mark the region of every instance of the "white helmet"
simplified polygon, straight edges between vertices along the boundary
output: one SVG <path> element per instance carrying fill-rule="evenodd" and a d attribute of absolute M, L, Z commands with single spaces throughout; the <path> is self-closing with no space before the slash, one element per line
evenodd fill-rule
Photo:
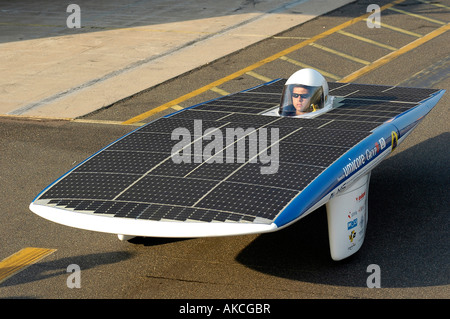
<path fill-rule="evenodd" d="M 280 105 L 279 114 L 283 116 L 295 116 L 316 111 L 325 107 L 329 99 L 328 94 L 328 85 L 325 79 L 317 70 L 306 68 L 296 72 L 286 81 Z"/>

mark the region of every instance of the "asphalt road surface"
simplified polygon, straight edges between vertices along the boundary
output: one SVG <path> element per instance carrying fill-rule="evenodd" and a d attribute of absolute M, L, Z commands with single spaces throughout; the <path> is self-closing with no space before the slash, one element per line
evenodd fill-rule
<path fill-rule="evenodd" d="M 27 247 L 55 249 L 52 253 L 21 271 L 0 282 L 0 298 L 71 298 L 225 299 L 298 299 L 419 298 L 446 299 L 450 298 L 449 213 L 450 155 L 449 110 L 450 100 L 448 91 L 438 104 L 399 148 L 372 172 L 369 196 L 369 223 L 364 245 L 358 253 L 340 262 L 332 261 L 329 254 L 325 208 L 321 208 L 290 227 L 271 234 L 210 238 L 186 239 L 136 238 L 128 242 L 119 241 L 116 235 L 91 232 L 59 225 L 40 218 L 29 211 L 28 205 L 43 188 L 88 156 L 140 125 L 184 107 L 248 88 L 276 78 L 286 78 L 306 64 L 323 71 L 329 81 L 339 81 L 384 57 L 386 61 L 367 71 L 359 73 L 353 82 L 373 84 L 414 86 L 450 89 L 449 32 L 424 37 L 447 24 L 450 19 L 450 1 L 437 1 L 442 7 L 418 1 L 408 1 L 394 8 L 403 11 L 386 10 L 381 13 L 382 28 L 369 28 L 364 19 L 323 36 L 316 37 L 364 14 L 370 1 L 358 1 L 224 58 L 74 121 L 37 120 L 9 117 L 0 118 L 0 195 L 1 260 Z M 368 288 L 371 274 L 370 265 L 378 265 L 381 288 Z M 79 278 L 71 277 L 70 265 L 79 265 Z M 316 40 L 295 50 L 287 50 L 308 39 Z M 68 288 L 76 279 L 80 279 L 80 287 Z M 179 310 L 180 305 L 172 304 L 172 313 Z M 415 40 L 426 38 L 420 44 Z M 399 51 L 409 44 L 408 50 Z"/>

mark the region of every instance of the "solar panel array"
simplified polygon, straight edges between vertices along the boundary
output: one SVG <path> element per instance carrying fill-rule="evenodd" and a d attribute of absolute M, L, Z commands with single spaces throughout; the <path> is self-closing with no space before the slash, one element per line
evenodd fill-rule
<path fill-rule="evenodd" d="M 340 107 L 312 119 L 287 118 L 261 115 L 278 105 L 285 80 L 281 79 L 265 85 L 210 101 L 147 124 L 117 141 L 77 167 L 42 193 L 36 203 L 75 211 L 108 216 L 150 220 L 221 222 L 248 222 L 271 223 L 280 211 L 322 172 L 347 151 L 369 135 L 372 130 L 391 118 L 416 106 L 437 90 L 337 83 L 329 83 L 330 95 L 340 97 Z M 184 148 L 173 150 L 181 142 Z M 176 156 L 184 160 L 180 163 L 174 160 Z"/>

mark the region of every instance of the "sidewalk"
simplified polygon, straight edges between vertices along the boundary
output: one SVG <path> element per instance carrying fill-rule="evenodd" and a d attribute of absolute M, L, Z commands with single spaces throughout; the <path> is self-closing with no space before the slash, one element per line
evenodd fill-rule
<path fill-rule="evenodd" d="M 156 85 L 309 20 L 353 1 L 349 0 L 297 0 L 291 1 L 275 0 L 258 2 L 237 0 L 218 2 L 205 0 L 163 1 L 112 0 L 107 2 L 76 1 L 80 8 L 81 28 L 68 28 L 66 22 L 72 11 L 66 12 L 67 4 L 60 4 L 50 1 L 22 1 L 18 3 L 0 0 L 0 115 L 36 116 L 58 118 L 77 118 Z"/>

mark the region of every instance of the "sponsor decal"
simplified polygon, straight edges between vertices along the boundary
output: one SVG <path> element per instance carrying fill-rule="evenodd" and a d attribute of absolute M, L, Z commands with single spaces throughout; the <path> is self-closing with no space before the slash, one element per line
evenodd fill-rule
<path fill-rule="evenodd" d="M 345 177 L 347 177 L 371 160 L 376 156 L 386 147 L 386 143 L 384 138 L 380 138 L 375 144 L 373 148 L 367 149 L 366 150 L 363 154 L 361 154 L 354 159 L 349 158 L 350 162 L 344 168 L 343 166 L 343 170 Z"/>
<path fill-rule="evenodd" d="M 348 176 L 355 171 L 360 167 L 365 164 L 365 158 L 362 154 L 359 156 L 344 167 L 343 170 L 346 177 Z"/>
<path fill-rule="evenodd" d="M 398 134 L 396 132 L 392 131 L 391 134 L 392 141 L 391 148 L 392 152 L 397 146 L 398 142 Z"/>
<path fill-rule="evenodd" d="M 347 229 L 350 230 L 354 228 L 358 225 L 358 219 L 356 218 L 351 221 L 347 223 Z"/>
<path fill-rule="evenodd" d="M 363 192 L 359 197 L 356 197 L 356 201 L 359 201 L 365 197 L 366 193 L 367 192 Z"/>
<path fill-rule="evenodd" d="M 356 236 L 356 232 L 354 230 L 350 233 L 349 238 L 349 239 L 352 244 Z"/>

